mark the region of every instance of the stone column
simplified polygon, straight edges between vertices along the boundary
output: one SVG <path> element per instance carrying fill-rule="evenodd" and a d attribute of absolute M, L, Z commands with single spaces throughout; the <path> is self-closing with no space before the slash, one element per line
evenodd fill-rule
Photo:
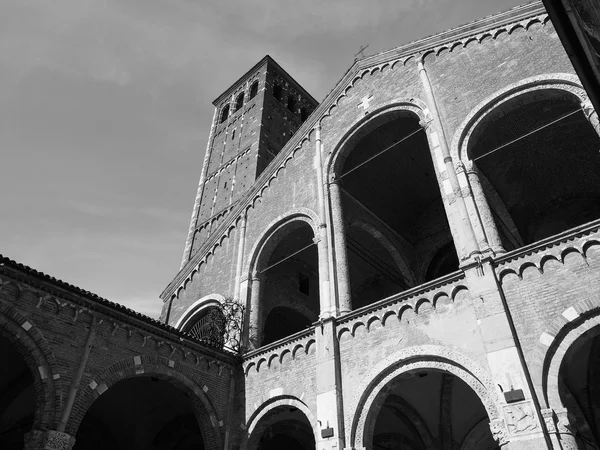
<path fill-rule="evenodd" d="M 320 450 L 339 450 L 344 448 L 344 427 L 339 354 L 339 348 L 336 333 L 336 326 L 334 317 L 322 320 L 315 328 L 316 344 L 316 382 L 317 404 L 317 422 L 318 426 L 316 448 Z"/>
<path fill-rule="evenodd" d="M 571 425 L 567 409 L 562 407 L 562 409 L 554 411 L 556 416 L 555 423 L 555 428 L 553 429 L 549 426 L 547 431 L 551 434 L 553 443 L 556 449 L 565 450 L 577 450 L 580 448 L 577 443 L 577 439 L 575 438 L 574 429 Z M 553 410 L 545 410 L 549 412 Z M 557 440 L 558 445 L 555 444 Z"/>
<path fill-rule="evenodd" d="M 67 433 L 51 430 L 33 430 L 25 434 L 25 439 L 24 450 L 71 450 L 75 443 L 75 438 Z"/>
<path fill-rule="evenodd" d="M 340 314 L 348 313 L 352 310 L 351 296 L 348 259 L 346 241 L 346 232 L 344 222 L 341 191 L 339 180 L 335 179 L 329 183 L 329 191 L 330 207 L 332 220 L 333 246 L 334 246 L 333 253 L 335 264 L 337 291 Z"/>
<path fill-rule="evenodd" d="M 597 134 L 600 135 L 600 120 L 598 114 L 594 108 L 590 100 L 588 99 L 581 103 L 581 106 L 586 117 L 591 124 L 594 128 Z"/>
<path fill-rule="evenodd" d="M 467 176 L 470 192 L 474 200 L 487 242 L 492 251 L 496 254 L 505 252 L 501 240 L 493 215 L 481 184 L 477 167 L 472 163 L 465 169 Z"/>
<path fill-rule="evenodd" d="M 250 281 L 250 298 L 248 304 L 249 307 L 247 313 L 249 317 L 248 326 L 249 346 L 252 348 L 256 348 L 260 347 L 262 338 L 261 303 L 261 278 L 259 274 L 255 274 Z"/>

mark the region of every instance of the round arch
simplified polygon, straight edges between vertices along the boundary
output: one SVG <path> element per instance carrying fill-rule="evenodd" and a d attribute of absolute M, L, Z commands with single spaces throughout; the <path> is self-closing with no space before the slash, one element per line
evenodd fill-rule
<path fill-rule="evenodd" d="M 365 378 L 357 390 L 357 394 L 353 401 L 349 410 L 352 415 L 348 423 L 346 443 L 353 447 L 363 447 L 365 434 L 368 429 L 367 417 L 372 409 L 376 398 L 392 380 L 407 372 L 420 369 L 432 369 L 450 373 L 463 381 L 474 391 L 481 401 L 491 422 L 500 418 L 496 389 L 487 372 L 478 364 L 456 350 L 446 347 L 430 345 L 425 345 L 406 348 L 387 357 L 374 367 Z"/>
<path fill-rule="evenodd" d="M 559 332 L 552 343 L 550 348 L 546 354 L 542 370 L 542 384 L 544 387 L 544 395 L 548 407 L 556 411 L 564 409 L 559 390 L 559 372 L 562 364 L 568 351 L 577 340 L 585 334 L 589 332 L 591 338 L 600 335 L 600 308 L 596 308 L 582 314 L 574 321 L 566 324 Z"/>
<path fill-rule="evenodd" d="M 55 400 L 60 389 L 60 379 L 55 379 L 56 360 L 47 342 L 38 327 L 33 323 L 31 319 L 27 319 L 4 303 L 0 301 L 0 336 L 8 340 L 16 349 L 23 359 L 33 378 L 35 393 L 35 408 L 33 429 L 50 428 L 54 426 L 60 414 L 61 404 Z"/>
<path fill-rule="evenodd" d="M 247 261 L 243 272 L 249 277 L 254 276 L 258 270 L 258 266 L 261 260 L 266 260 L 265 256 L 281 241 L 278 238 L 280 233 L 284 233 L 287 227 L 295 222 L 302 222 L 308 224 L 312 229 L 314 236 L 318 236 L 318 225 L 319 221 L 318 216 L 315 212 L 307 208 L 298 208 L 287 212 L 279 216 L 270 223 L 261 234 L 259 239 L 253 245 L 249 253 L 250 256 Z"/>
<path fill-rule="evenodd" d="M 507 86 L 489 96 L 474 107 L 458 128 L 453 137 L 450 151 L 455 164 L 460 161 L 469 168 L 473 164 L 466 153 L 470 137 L 481 121 L 493 110 L 515 97 L 536 91 L 551 89 L 564 91 L 578 98 L 580 102 L 585 102 L 588 98 L 576 75 L 565 73 L 556 73 L 529 77 Z"/>
<path fill-rule="evenodd" d="M 316 443 L 318 439 L 318 428 L 316 419 L 306 404 L 297 398 L 292 396 L 279 396 L 271 399 L 258 407 L 250 417 L 246 424 L 246 431 L 243 436 L 241 448 L 254 450 L 255 449 L 263 431 L 271 424 L 269 423 L 264 423 L 263 418 L 278 408 L 285 407 L 292 407 L 298 409 L 306 418 L 310 424 Z"/>
<path fill-rule="evenodd" d="M 388 102 L 372 112 L 368 116 L 357 119 L 348 129 L 348 130 L 339 140 L 328 154 L 325 163 L 326 172 L 330 180 L 335 179 L 343 164 L 347 155 L 346 153 L 350 151 L 353 143 L 379 126 L 393 119 L 394 113 L 399 114 L 403 113 L 415 116 L 422 122 L 429 122 L 432 118 L 425 103 L 418 99 L 412 98 L 400 98 Z"/>
<path fill-rule="evenodd" d="M 211 306 L 218 306 L 225 301 L 225 297 L 219 294 L 210 294 L 201 298 L 188 307 L 175 324 L 175 328 L 179 330 L 183 330 L 191 321 L 197 314 Z"/>
<path fill-rule="evenodd" d="M 82 413 L 72 417 L 65 431 L 75 437 L 79 427 L 86 413 L 97 399 L 112 386 L 121 381 L 137 377 L 147 376 L 153 376 L 168 382 L 188 395 L 193 407 L 193 411 L 199 426 L 207 448 L 222 448 L 222 436 L 219 426 L 219 419 L 213 404 L 208 395 L 192 378 L 185 374 L 181 370 L 177 371 L 172 369 L 167 362 L 161 359 L 150 362 L 144 361 L 142 356 L 141 364 L 135 364 L 133 358 L 115 363 L 95 376 L 90 384 L 86 386 L 73 409 Z"/>

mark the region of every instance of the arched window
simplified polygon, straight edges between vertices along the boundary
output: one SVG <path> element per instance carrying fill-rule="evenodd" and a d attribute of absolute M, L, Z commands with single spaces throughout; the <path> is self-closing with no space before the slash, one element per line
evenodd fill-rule
<path fill-rule="evenodd" d="M 224 106 L 221 112 L 220 121 L 220 123 L 222 123 L 226 121 L 229 115 L 229 108 L 230 110 L 229 104 L 228 104 Z"/>
<path fill-rule="evenodd" d="M 257 95 L 258 91 L 258 81 L 256 81 L 250 86 L 249 97 L 250 99 L 254 98 Z"/>
<path fill-rule="evenodd" d="M 300 109 L 300 117 L 302 122 L 303 122 L 308 118 L 309 114 L 307 109 L 303 107 L 303 108 Z"/>
<path fill-rule="evenodd" d="M 273 89 L 273 95 L 276 100 L 281 101 L 282 99 L 282 89 L 281 85 L 277 84 L 276 83 Z"/>
<path fill-rule="evenodd" d="M 296 101 L 293 95 L 290 95 L 287 100 L 287 109 L 292 112 L 294 112 L 295 104 L 296 106 Z"/>
<path fill-rule="evenodd" d="M 235 111 L 237 111 L 242 108 L 242 107 L 244 103 L 244 94 L 243 92 L 239 94 L 236 99 Z"/>
<path fill-rule="evenodd" d="M 224 314 L 218 306 L 211 306 L 200 311 L 195 318 L 187 323 L 183 331 L 187 333 L 191 337 L 196 340 L 208 343 L 217 347 L 222 347 L 224 344 L 224 337 L 226 321 Z"/>

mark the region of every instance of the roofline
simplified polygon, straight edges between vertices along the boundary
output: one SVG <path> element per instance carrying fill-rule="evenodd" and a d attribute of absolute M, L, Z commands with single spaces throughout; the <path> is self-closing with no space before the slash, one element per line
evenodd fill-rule
<path fill-rule="evenodd" d="M 495 14 L 458 27 L 396 48 L 355 61 L 315 110 L 280 151 L 250 188 L 211 236 L 177 273 L 160 295 L 164 303 L 173 294 L 197 264 L 222 236 L 224 232 L 248 206 L 249 200 L 255 196 L 263 187 L 266 181 L 279 169 L 280 165 L 299 144 L 305 139 L 309 140 L 310 132 L 326 113 L 357 72 L 371 66 L 389 61 L 418 55 L 422 56 L 437 47 L 512 23 L 546 13 L 544 6 L 540 0 L 512 8 L 506 11 Z"/>
<path fill-rule="evenodd" d="M 284 69 L 269 55 L 265 55 L 262 59 L 240 77 L 224 92 L 211 103 L 216 107 L 227 97 L 231 95 L 243 80 L 247 78 L 254 72 L 266 64 L 273 64 L 277 70 L 283 73 L 295 86 L 298 89 L 305 95 L 318 105 L 320 103 L 304 88 Z"/>
<path fill-rule="evenodd" d="M 193 340 L 185 333 L 171 326 L 117 303 L 112 302 L 93 293 L 80 288 L 10 259 L 0 254 L 0 273 L 12 279 L 32 286 L 48 293 L 76 303 L 83 303 L 88 308 L 142 328 L 152 328 L 155 333 L 168 336 L 175 340 L 179 339 L 181 344 L 186 343 L 197 350 L 201 349 L 216 358 L 232 363 L 236 360 L 236 355 L 225 350 L 221 350 L 206 343 Z"/>

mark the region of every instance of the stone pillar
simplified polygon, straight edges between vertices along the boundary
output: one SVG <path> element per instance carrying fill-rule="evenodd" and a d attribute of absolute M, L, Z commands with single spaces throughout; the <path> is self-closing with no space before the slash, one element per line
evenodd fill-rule
<path fill-rule="evenodd" d="M 582 108 L 585 115 L 588 120 L 594 128 L 597 134 L 600 135 L 600 120 L 598 114 L 594 108 L 590 100 L 588 99 L 581 103 Z"/>
<path fill-rule="evenodd" d="M 71 450 L 75 443 L 75 438 L 67 433 L 51 430 L 44 431 L 42 430 L 33 430 L 25 434 L 25 439 L 24 450 Z"/>
<path fill-rule="evenodd" d="M 535 392 L 525 367 L 522 362 L 522 357 L 516 345 L 510 316 L 506 308 L 500 286 L 496 279 L 491 261 L 487 258 L 464 268 L 467 283 L 479 329 L 480 338 L 486 355 L 491 384 L 489 393 L 496 401 L 497 417 L 490 417 L 490 425 L 493 433 L 500 445 L 508 444 L 509 450 L 534 450 L 549 449 L 541 414 L 534 401 Z M 513 397 L 507 400 L 505 394 L 513 390 Z"/>
<path fill-rule="evenodd" d="M 339 348 L 336 333 L 336 326 L 334 317 L 320 321 L 315 328 L 316 342 L 316 382 L 317 404 L 317 422 L 318 426 L 316 448 L 320 450 L 338 450 L 344 448 L 344 427 L 340 368 Z"/>
<path fill-rule="evenodd" d="M 470 192 L 474 200 L 487 242 L 492 251 L 496 254 L 505 253 L 501 240 L 493 215 L 483 189 L 480 179 L 477 167 L 472 163 L 465 169 L 467 176 Z"/>
<path fill-rule="evenodd" d="M 329 267 L 328 230 L 327 231 L 325 188 L 323 177 L 323 172 L 321 140 L 321 127 L 320 122 L 316 125 L 315 154 L 314 165 L 317 181 L 317 190 L 319 217 L 318 230 L 318 235 L 314 237 L 317 239 L 318 248 L 320 299 L 320 317 L 324 318 L 337 315 L 337 305 L 332 301 Z"/>
<path fill-rule="evenodd" d="M 339 184 L 339 180 L 334 180 L 329 183 L 329 194 L 332 223 L 333 243 L 334 248 L 333 257 L 334 255 L 338 302 L 340 314 L 348 313 L 352 310 L 351 296 L 348 259 L 346 241 L 346 233 L 344 221 L 342 202 L 341 188 Z"/>
<path fill-rule="evenodd" d="M 247 314 L 249 318 L 248 323 L 248 343 L 251 349 L 260 347 L 262 338 L 261 301 L 261 279 L 260 275 L 256 274 L 250 279 L 250 298 L 249 298 Z"/>
<path fill-rule="evenodd" d="M 482 253 L 491 252 L 480 215 L 470 187 L 466 172 L 463 164 L 459 161 L 456 165 L 456 172 L 462 195 L 465 201 L 465 205 L 467 210 L 479 248 Z"/>
<path fill-rule="evenodd" d="M 245 210 L 241 218 L 239 232 L 238 251 L 237 258 L 234 290 L 233 299 L 236 303 L 240 301 L 241 277 L 242 279 L 243 262 L 245 242 L 247 215 Z"/>

